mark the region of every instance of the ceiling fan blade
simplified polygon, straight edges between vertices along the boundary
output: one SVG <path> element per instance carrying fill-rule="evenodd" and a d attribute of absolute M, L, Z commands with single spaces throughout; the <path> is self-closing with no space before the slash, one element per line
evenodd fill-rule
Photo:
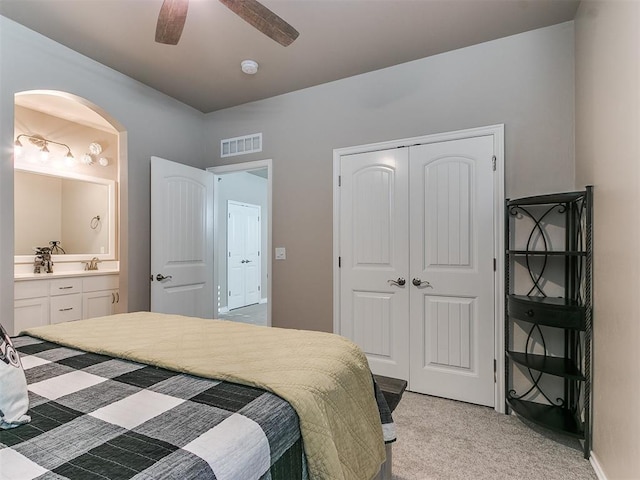
<path fill-rule="evenodd" d="M 189 0 L 164 0 L 159 15 L 157 23 L 155 41 L 159 43 L 173 45 L 177 44 L 181 36 L 185 22 L 189 3 Z"/>
<path fill-rule="evenodd" d="M 218 0 L 239 16 L 257 29 L 283 46 L 288 46 L 299 36 L 299 32 L 280 17 L 264 6 L 256 0 Z"/>

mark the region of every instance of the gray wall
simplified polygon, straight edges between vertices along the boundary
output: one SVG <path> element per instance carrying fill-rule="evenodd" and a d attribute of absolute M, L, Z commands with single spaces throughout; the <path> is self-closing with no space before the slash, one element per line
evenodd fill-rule
<path fill-rule="evenodd" d="M 640 207 L 640 52 L 640 2 L 589 1 L 581 3 L 576 18 L 576 171 L 578 184 L 590 183 L 594 184 L 594 391 L 593 406 L 594 416 L 593 449 L 597 461 L 607 479 L 637 479 L 640 475 L 640 412 L 637 407 L 640 396 L 640 299 L 640 223 L 637 218 Z"/>
<path fill-rule="evenodd" d="M 224 293 L 227 289 L 227 215 L 227 201 L 232 200 L 261 206 L 261 241 L 262 245 L 261 260 L 261 298 L 266 301 L 268 284 L 267 279 L 267 268 L 268 212 L 267 179 L 245 172 L 237 172 L 220 175 L 220 181 L 215 182 L 216 196 L 218 201 L 216 215 L 218 220 L 217 227 L 217 236 L 215 240 L 216 250 L 214 261 L 218 280 L 216 285 L 220 287 L 221 296 L 219 302 L 221 307 L 227 307 L 227 297 Z"/>
<path fill-rule="evenodd" d="M 272 317 L 274 326 L 332 331 L 332 151 L 336 148 L 501 123 L 506 125 L 506 192 L 511 197 L 574 188 L 574 64 L 573 23 L 571 22 L 471 47 L 206 115 L 206 155 L 217 165 L 268 158 L 273 159 L 273 245 L 287 247 L 287 260 L 273 262 L 272 295 Z M 231 159 L 219 157 L 220 139 L 263 131 L 263 152 Z"/>
<path fill-rule="evenodd" d="M 12 332 L 13 304 L 13 164 L 12 157 L 14 121 L 13 114 L 15 93 L 26 90 L 49 89 L 72 93 L 102 108 L 106 114 L 119 122 L 126 133 L 128 141 L 124 159 L 126 167 L 120 177 L 128 180 L 129 190 L 123 192 L 128 205 L 121 213 L 124 222 L 121 233 L 127 240 L 121 250 L 123 269 L 120 282 L 123 295 L 128 294 L 128 306 L 131 311 L 149 309 L 149 304 L 150 174 L 150 156 L 156 155 L 187 164 L 204 167 L 203 114 L 146 86 L 25 28 L 1 16 L 0 19 L 0 226 L 0 319 Z"/>

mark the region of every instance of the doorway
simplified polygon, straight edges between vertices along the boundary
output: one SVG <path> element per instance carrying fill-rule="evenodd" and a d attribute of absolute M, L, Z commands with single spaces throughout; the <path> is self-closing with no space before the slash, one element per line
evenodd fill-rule
<path fill-rule="evenodd" d="M 261 229 L 261 206 L 232 200 L 227 200 L 227 307 L 229 311 L 248 306 L 259 304 L 261 300 L 261 259 L 262 254 Z M 238 181 L 247 180 L 247 187 L 252 188 L 252 179 L 246 179 L 241 176 Z M 259 182 L 258 188 L 263 187 Z M 241 172 L 233 175 L 242 175 Z M 260 195 L 264 196 L 261 191 Z"/>
<path fill-rule="evenodd" d="M 214 175 L 214 243 L 215 247 L 214 274 L 214 282 L 216 293 L 215 318 L 266 326 L 271 326 L 271 232 L 272 164 L 271 160 L 263 160 L 208 168 Z M 252 211 L 252 215 L 246 216 L 245 220 L 253 219 L 251 223 L 260 230 L 252 236 L 259 237 L 260 248 L 250 248 L 252 255 L 248 255 L 239 231 L 234 236 L 228 227 L 230 214 L 238 213 Z M 242 288 L 242 283 L 248 282 L 254 288 Z M 244 210 L 238 205 L 245 205 L 249 208 Z M 255 221 L 257 209 L 260 220 Z M 239 207 L 241 212 L 234 212 Z M 258 274 L 260 278 L 252 278 Z"/>
<path fill-rule="evenodd" d="M 503 126 L 482 128 L 337 150 L 333 153 L 336 184 L 334 192 L 334 244 L 337 260 L 334 270 L 334 331 L 354 340 L 366 353 L 374 373 L 409 380 L 409 390 L 495 407 L 499 411 L 503 407 L 500 375 L 503 359 L 503 278 L 501 274 L 503 232 Z"/>

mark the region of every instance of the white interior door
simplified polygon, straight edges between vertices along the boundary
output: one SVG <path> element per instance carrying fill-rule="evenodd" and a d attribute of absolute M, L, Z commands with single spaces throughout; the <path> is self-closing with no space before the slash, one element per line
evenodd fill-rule
<path fill-rule="evenodd" d="M 209 318 L 214 317 L 213 271 L 213 174 L 209 172 L 155 157 L 151 157 L 151 311 Z"/>
<path fill-rule="evenodd" d="M 415 391 L 490 406 L 494 406 L 494 266 L 493 171 L 493 135 L 410 147 L 411 178 L 410 183 L 410 211 L 411 293 L 410 388 Z"/>
<path fill-rule="evenodd" d="M 259 303 L 261 296 L 261 232 L 260 223 L 261 209 L 260 205 L 254 205 L 232 201 L 228 201 L 227 230 L 227 239 L 228 259 L 227 263 L 228 275 L 228 300 L 227 305 L 230 310 L 248 305 Z"/>
<path fill-rule="evenodd" d="M 409 271 L 408 230 L 408 149 L 393 150 L 348 155 L 341 161 L 340 218 L 340 255 L 341 259 L 340 280 L 340 333 L 358 344 L 366 354 L 372 371 L 377 374 L 409 380 L 409 285 L 407 278 Z"/>
<path fill-rule="evenodd" d="M 409 390 L 486 405 L 494 405 L 494 270 L 493 135 L 342 156 L 340 163 L 340 302 L 340 333 L 356 342 L 366 352 L 373 373 L 409 380 Z"/>

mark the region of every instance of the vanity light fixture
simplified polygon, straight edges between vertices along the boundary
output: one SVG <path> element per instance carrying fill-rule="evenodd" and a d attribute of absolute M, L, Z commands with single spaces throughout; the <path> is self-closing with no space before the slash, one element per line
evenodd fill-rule
<path fill-rule="evenodd" d="M 17 155 L 21 154 L 24 146 L 20 140 L 22 138 L 27 138 L 31 144 L 39 148 L 41 155 L 41 160 L 44 164 L 49 160 L 50 154 L 48 146 L 52 144 L 66 148 L 67 152 L 65 156 L 66 162 L 73 163 L 75 159 L 68 145 L 48 139 L 40 135 L 36 134 L 32 135 L 28 134 L 19 134 L 16 138 L 14 144 L 14 153 Z"/>

